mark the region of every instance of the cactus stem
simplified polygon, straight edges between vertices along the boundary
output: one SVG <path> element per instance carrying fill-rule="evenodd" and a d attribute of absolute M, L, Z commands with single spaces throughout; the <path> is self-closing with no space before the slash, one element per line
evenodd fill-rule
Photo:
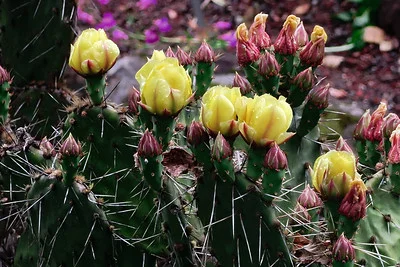
<path fill-rule="evenodd" d="M 90 98 L 93 104 L 95 105 L 99 105 L 103 103 L 106 87 L 105 75 L 101 75 L 99 76 L 92 76 L 86 77 L 87 90 Z"/>

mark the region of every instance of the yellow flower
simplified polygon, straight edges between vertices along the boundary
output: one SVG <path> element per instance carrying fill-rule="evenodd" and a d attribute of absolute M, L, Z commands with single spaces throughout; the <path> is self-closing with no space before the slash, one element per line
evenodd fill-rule
<path fill-rule="evenodd" d="M 135 78 L 139 82 L 141 91 L 141 104 L 145 109 L 151 113 L 163 116 L 164 115 L 175 115 L 191 101 L 192 97 L 192 84 L 191 79 L 185 69 L 181 66 L 176 58 L 166 57 L 163 51 L 154 51 L 152 56 L 148 61 L 136 74 Z"/>
<path fill-rule="evenodd" d="M 86 76 L 100 75 L 104 74 L 115 64 L 116 60 L 120 53 L 118 46 L 112 41 L 108 39 L 106 34 L 103 29 L 96 30 L 91 28 L 90 29 L 84 30 L 71 47 L 69 62 L 69 65 L 79 74 L 85 77 Z"/>
<path fill-rule="evenodd" d="M 356 170 L 356 158 L 352 153 L 345 151 L 340 151 L 332 150 L 327 153 L 317 158 L 314 164 L 312 178 L 312 182 L 315 189 L 322 194 L 323 198 L 343 198 L 349 191 L 353 183 L 360 181 L 360 176 Z"/>
<path fill-rule="evenodd" d="M 289 35 L 293 35 L 295 31 L 300 23 L 300 18 L 292 14 L 286 18 L 286 19 L 283 25 L 283 29 L 284 28 L 291 34 Z"/>
<path fill-rule="evenodd" d="M 239 129 L 242 135 L 248 143 L 257 145 L 258 146 L 265 146 L 273 142 L 281 144 L 295 134 L 286 132 L 290 126 L 293 116 L 291 107 L 282 96 L 277 99 L 269 94 L 265 94 L 260 96 L 255 95 L 254 99 L 246 97 L 242 97 L 235 102 L 235 107 L 238 117 L 239 125 Z"/>
<path fill-rule="evenodd" d="M 321 38 L 325 41 L 323 42 L 326 43 L 328 38 L 326 33 L 323 27 L 319 26 L 320 25 L 315 25 L 313 30 L 311 34 L 311 40 L 313 43 L 319 39 Z"/>
<path fill-rule="evenodd" d="M 221 133 L 222 135 L 229 136 L 235 135 L 238 131 L 238 127 L 236 119 L 236 112 L 234 106 L 234 104 L 241 95 L 239 87 L 235 87 L 231 88 L 222 86 L 214 86 L 209 89 L 203 96 L 202 100 L 201 117 L 200 119 L 205 127 L 211 132 L 215 134 Z"/>

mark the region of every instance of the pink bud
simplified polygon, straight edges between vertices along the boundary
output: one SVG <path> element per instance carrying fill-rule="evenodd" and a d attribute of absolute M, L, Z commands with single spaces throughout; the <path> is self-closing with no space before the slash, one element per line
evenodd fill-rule
<path fill-rule="evenodd" d="M 312 68 L 311 67 L 304 70 L 297 74 L 295 78 L 293 80 L 293 84 L 300 88 L 303 91 L 307 91 L 311 89 L 313 85 L 314 81 L 314 76 L 312 70 Z"/>
<path fill-rule="evenodd" d="M 321 199 L 316 193 L 313 189 L 312 190 L 308 184 L 303 191 L 297 199 L 298 203 L 304 207 L 308 209 L 317 207 L 321 207 L 323 204 L 322 200 Z"/>
<path fill-rule="evenodd" d="M 301 47 L 305 46 L 309 41 L 309 37 L 307 33 L 303 24 L 303 22 L 300 22 L 299 26 L 296 29 L 294 33 L 294 37 L 298 45 Z"/>
<path fill-rule="evenodd" d="M 307 209 L 298 203 L 297 203 L 295 208 L 294 209 L 294 224 L 305 224 L 310 222 L 311 220 L 311 216 Z"/>
<path fill-rule="evenodd" d="M 48 140 L 46 136 L 44 136 L 39 145 L 39 149 L 42 151 L 43 155 L 44 158 L 47 159 L 52 158 L 50 157 L 55 156 L 56 152 L 53 145 Z"/>
<path fill-rule="evenodd" d="M 336 143 L 336 150 L 339 151 L 345 151 L 349 152 L 353 154 L 353 152 L 351 148 L 348 144 L 343 138 L 344 137 L 340 136 Z"/>
<path fill-rule="evenodd" d="M 195 61 L 198 62 L 206 62 L 210 63 L 215 61 L 215 53 L 209 44 L 204 40 L 199 48 L 196 53 L 195 57 Z"/>
<path fill-rule="evenodd" d="M 130 95 L 128 101 L 129 112 L 133 113 L 131 114 L 137 115 L 139 112 L 139 103 L 141 99 L 140 93 L 139 90 L 134 87 L 133 87 Z"/>
<path fill-rule="evenodd" d="M 207 132 L 205 130 L 201 123 L 194 121 L 193 121 L 187 130 L 187 142 L 191 145 L 196 146 L 202 143 L 208 142 L 209 138 L 209 136 Z"/>
<path fill-rule="evenodd" d="M 249 39 L 248 32 L 247 28 L 243 22 L 242 24 L 237 27 L 236 34 L 237 41 L 236 52 L 237 57 L 239 65 L 243 66 L 246 65 L 250 64 L 258 60 L 260 56 L 260 52 L 256 45 L 252 42 Z"/>
<path fill-rule="evenodd" d="M 327 85 L 317 87 L 311 90 L 308 96 L 308 102 L 310 102 L 312 103 L 320 109 L 324 109 L 328 107 L 329 105 L 328 99 L 329 95 L 329 90 L 330 86 L 329 84 L 325 84 Z"/>
<path fill-rule="evenodd" d="M 392 164 L 399 164 L 400 162 L 400 124 L 392 133 L 390 138 L 391 146 L 391 147 L 388 154 L 388 162 Z"/>
<path fill-rule="evenodd" d="M 0 85 L 1 85 L 6 82 L 9 82 L 10 84 L 11 80 L 10 73 L 6 70 L 0 66 Z"/>
<path fill-rule="evenodd" d="M 286 155 L 275 142 L 274 142 L 271 147 L 266 154 L 264 158 L 264 164 L 263 162 L 264 167 L 278 171 L 281 170 L 287 169 L 288 165 L 288 163 Z"/>
<path fill-rule="evenodd" d="M 383 134 L 385 138 L 389 138 L 394 130 L 396 129 L 399 124 L 400 126 L 400 119 L 397 114 L 391 113 L 389 113 L 384 119 L 382 130 Z"/>
<path fill-rule="evenodd" d="M 299 18 L 293 15 L 289 15 L 285 21 L 283 26 L 276 40 L 275 41 L 274 46 L 275 52 L 284 55 L 294 55 L 298 48 L 298 45 L 294 37 L 294 33 L 300 22 Z"/>
<path fill-rule="evenodd" d="M 345 263 L 349 261 L 353 261 L 355 258 L 355 251 L 352 245 L 350 240 L 349 240 L 342 234 L 338 239 L 333 247 L 333 251 L 332 252 L 334 260 L 336 261 Z"/>
<path fill-rule="evenodd" d="M 360 180 L 361 181 L 355 181 L 352 185 L 350 190 L 345 196 L 340 205 L 339 209 L 339 213 L 354 221 L 358 221 L 366 216 L 366 188 L 364 183 Z"/>
<path fill-rule="evenodd" d="M 82 153 L 82 149 L 80 143 L 76 142 L 71 133 L 70 133 L 67 139 L 63 142 L 59 151 L 63 156 L 72 156 L 77 157 Z"/>
<path fill-rule="evenodd" d="M 230 145 L 221 133 L 218 133 L 217 137 L 215 139 L 214 144 L 212 150 L 212 158 L 215 160 L 220 161 L 224 159 L 232 157 L 233 153 L 232 149 Z"/>
<path fill-rule="evenodd" d="M 384 118 L 385 115 L 387 110 L 387 106 L 386 103 L 381 102 L 378 108 L 373 112 L 371 116 L 371 120 L 366 129 L 365 136 L 366 139 L 370 141 L 381 141 L 383 137 L 382 133 L 382 129 Z"/>
<path fill-rule="evenodd" d="M 268 52 L 267 52 L 260 57 L 259 65 L 259 69 L 258 71 L 261 75 L 269 77 L 278 75 L 280 70 L 280 66 L 275 57 L 275 56 Z"/>
<path fill-rule="evenodd" d="M 367 128 L 369 124 L 371 119 L 370 110 L 368 110 L 370 109 L 366 110 L 358 122 L 353 133 L 353 137 L 357 140 L 364 140 L 365 138 L 365 133 Z"/>
<path fill-rule="evenodd" d="M 321 38 L 314 42 L 308 42 L 301 52 L 300 53 L 300 59 L 301 63 L 307 66 L 318 67 L 316 66 L 321 65 L 324 57 L 325 43 L 324 39 L 322 38 Z"/>
<path fill-rule="evenodd" d="M 258 49 L 263 50 L 271 46 L 271 41 L 269 36 L 265 30 L 266 30 L 266 21 L 269 15 L 261 13 L 257 15 L 256 15 L 254 19 L 254 21 L 250 27 L 249 32 L 249 36 L 250 42 L 254 43 L 258 48 Z"/>
<path fill-rule="evenodd" d="M 181 65 L 184 66 L 190 65 L 193 64 L 193 60 L 189 54 L 183 50 L 178 46 L 176 54 L 176 57 Z"/>
<path fill-rule="evenodd" d="M 147 130 L 146 130 L 139 142 L 137 152 L 139 157 L 146 157 L 148 158 L 155 157 L 162 154 L 162 150 L 161 146 L 153 135 L 152 133 Z"/>
<path fill-rule="evenodd" d="M 236 72 L 235 75 L 233 82 L 233 87 L 239 87 L 242 95 L 245 95 L 251 92 L 252 91 L 252 87 L 248 80 L 245 78 L 241 76 Z"/>
<path fill-rule="evenodd" d="M 167 50 L 166 51 L 165 56 L 167 57 L 176 58 L 176 56 L 171 47 L 169 46 Z"/>

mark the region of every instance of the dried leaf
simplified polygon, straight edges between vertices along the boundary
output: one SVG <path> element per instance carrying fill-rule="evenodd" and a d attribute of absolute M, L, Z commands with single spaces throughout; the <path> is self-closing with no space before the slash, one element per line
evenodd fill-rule
<path fill-rule="evenodd" d="M 332 55 L 328 55 L 324 57 L 323 62 L 322 64 L 327 67 L 330 68 L 335 68 L 339 67 L 339 65 L 343 62 L 345 58 L 342 56 Z"/>
<path fill-rule="evenodd" d="M 363 38 L 364 42 L 370 43 L 379 44 L 387 39 L 385 33 L 381 28 L 374 26 L 369 26 L 364 28 Z"/>
<path fill-rule="evenodd" d="M 310 3 L 306 3 L 302 4 L 296 7 L 293 12 L 294 15 L 303 15 L 307 13 L 309 11 L 310 7 Z"/>

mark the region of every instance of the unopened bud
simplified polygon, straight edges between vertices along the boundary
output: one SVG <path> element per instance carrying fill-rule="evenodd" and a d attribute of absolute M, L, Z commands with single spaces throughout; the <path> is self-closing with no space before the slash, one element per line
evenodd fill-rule
<path fill-rule="evenodd" d="M 10 73 L 2 67 L 0 65 L 0 85 L 1 85 L 6 82 L 11 82 L 11 80 Z"/>
<path fill-rule="evenodd" d="M 264 158 L 264 164 L 263 162 L 264 167 L 278 171 L 281 170 L 287 169 L 288 165 L 288 163 L 286 155 L 275 142 L 274 142 L 271 148 L 269 149 Z"/>
<path fill-rule="evenodd" d="M 347 263 L 345 262 L 353 261 L 355 258 L 355 251 L 351 243 L 351 241 L 347 239 L 344 235 L 345 234 L 341 234 L 341 235 L 338 239 L 333 247 L 333 251 L 332 252 L 334 260 L 340 262 Z"/>
<path fill-rule="evenodd" d="M 62 156 L 72 156 L 77 157 L 82 153 L 82 149 L 80 143 L 75 140 L 71 133 L 70 133 L 67 139 L 63 142 L 59 151 L 60 152 Z"/>
<path fill-rule="evenodd" d="M 352 149 L 351 148 L 348 144 L 343 138 L 344 137 L 340 136 L 337 141 L 336 144 L 336 150 L 339 151 L 346 151 L 352 153 L 353 153 Z"/>
<path fill-rule="evenodd" d="M 308 96 L 308 101 L 320 109 L 324 109 L 328 107 L 329 105 L 328 96 L 329 98 L 329 90 L 330 86 L 329 84 L 325 84 L 327 85 L 317 87 L 311 90 Z"/>
<path fill-rule="evenodd" d="M 385 138 L 389 138 L 394 130 L 400 125 L 400 119 L 397 114 L 393 113 L 389 113 L 384 119 L 382 130 L 383 135 Z"/>
<path fill-rule="evenodd" d="M 303 50 L 300 53 L 300 61 L 305 65 L 315 67 L 321 64 L 324 57 L 325 44 L 327 39 L 327 36 L 323 28 L 317 25 L 318 26 L 315 26 L 313 31 L 311 35 L 311 41 L 307 43 Z"/>
<path fill-rule="evenodd" d="M 387 110 L 387 106 L 386 103 L 381 102 L 377 109 L 372 113 L 370 123 L 369 123 L 365 133 L 365 138 L 370 141 L 381 141 L 383 137 L 382 134 L 382 127 L 385 115 Z"/>
<path fill-rule="evenodd" d="M 399 164 L 400 162 L 400 124 L 392 133 L 390 137 L 391 147 L 388 154 L 388 162 L 392 164 Z"/>
<path fill-rule="evenodd" d="M 144 157 L 148 158 L 155 157 L 162 154 L 162 147 L 150 131 L 146 130 L 139 142 L 137 152 L 139 157 Z"/>
<path fill-rule="evenodd" d="M 321 199 L 313 189 L 311 189 L 309 185 L 306 185 L 305 189 L 303 191 L 300 195 L 297 200 L 299 204 L 308 209 L 309 209 L 322 206 L 323 203 Z"/>
<path fill-rule="evenodd" d="M 236 72 L 235 75 L 233 82 L 233 87 L 239 87 L 242 95 L 245 95 L 251 92 L 252 91 L 252 87 L 249 81 L 245 78 L 241 76 Z"/>
<path fill-rule="evenodd" d="M 294 224 L 305 224 L 310 222 L 311 220 L 311 216 L 308 211 L 305 207 L 298 203 L 297 203 L 295 207 L 294 214 Z"/>
<path fill-rule="evenodd" d="M 312 70 L 312 68 L 311 67 L 304 70 L 297 74 L 293 80 L 293 84 L 298 87 L 303 91 L 306 91 L 311 90 L 312 87 L 314 83 L 314 76 Z"/>
<path fill-rule="evenodd" d="M 294 37 L 294 33 L 298 26 L 300 22 L 299 18 L 293 15 L 289 15 L 284 23 L 284 24 L 274 44 L 274 48 L 277 54 L 278 53 L 284 55 L 293 55 L 297 50 L 298 46 Z"/>
<path fill-rule="evenodd" d="M 212 157 L 214 160 L 221 161 L 224 159 L 232 157 L 233 153 L 232 149 L 230 145 L 221 133 L 218 133 L 217 137 L 215 139 L 214 144 L 212 150 Z"/>
<path fill-rule="evenodd" d="M 258 49 L 263 50 L 271 46 L 271 41 L 269 36 L 266 31 L 266 23 L 268 16 L 267 14 L 260 13 L 255 16 L 254 21 L 250 27 L 249 32 L 249 37 L 251 42 L 255 44 L 258 48 Z"/>
<path fill-rule="evenodd" d="M 267 52 L 260 57 L 259 65 L 259 69 L 258 71 L 261 75 L 269 77 L 278 75 L 280 70 L 280 66 L 275 57 L 275 56 L 268 52 Z"/>
<path fill-rule="evenodd" d="M 199 48 L 196 53 L 195 57 L 195 61 L 198 62 L 204 62 L 211 63 L 215 61 L 215 53 L 211 46 L 204 40 Z"/>
<path fill-rule="evenodd" d="M 130 112 L 135 115 L 137 115 L 139 112 L 139 103 L 141 99 L 140 92 L 139 90 L 134 87 L 133 87 L 130 95 L 128 100 L 128 104 L 129 112 Z"/>
<path fill-rule="evenodd" d="M 369 124 L 371 119 L 370 111 L 368 108 L 361 117 L 357 124 L 353 133 L 353 135 L 354 139 L 359 140 L 364 140 L 365 138 L 365 133 L 367 128 Z"/>
<path fill-rule="evenodd" d="M 166 58 L 167 57 L 176 58 L 176 56 L 171 47 L 169 46 L 165 53 Z"/>
<path fill-rule="evenodd" d="M 193 121 L 187 130 L 187 141 L 190 145 L 195 146 L 196 146 L 202 143 L 208 142 L 209 138 L 209 136 L 208 134 L 200 122 Z"/>
<path fill-rule="evenodd" d="M 193 63 L 193 59 L 192 59 L 190 54 L 189 54 L 183 50 L 178 46 L 176 54 L 176 57 L 181 65 L 183 66 L 192 65 Z"/>
<path fill-rule="evenodd" d="M 304 46 L 309 42 L 309 38 L 308 33 L 307 33 L 303 24 L 303 22 L 300 22 L 299 26 L 296 29 L 294 33 L 294 37 L 299 47 L 303 47 Z"/>
<path fill-rule="evenodd" d="M 236 34 L 237 42 L 238 42 L 236 47 L 237 47 L 236 53 L 239 65 L 243 66 L 254 62 L 258 60 L 260 56 L 260 52 L 258 48 L 249 38 L 248 30 L 245 24 L 243 23 L 237 27 Z"/>
<path fill-rule="evenodd" d="M 352 182 L 352 185 L 350 190 L 345 196 L 340 205 L 339 209 L 339 213 L 345 216 L 355 222 L 365 217 L 366 213 L 366 187 L 363 181 L 361 180 L 356 180 Z"/>
<path fill-rule="evenodd" d="M 52 158 L 50 157 L 55 156 L 55 152 L 56 154 L 54 147 L 51 143 L 47 138 L 45 135 L 41 141 L 39 145 L 39 149 L 42 151 L 43 155 L 44 158 L 47 159 Z"/>

